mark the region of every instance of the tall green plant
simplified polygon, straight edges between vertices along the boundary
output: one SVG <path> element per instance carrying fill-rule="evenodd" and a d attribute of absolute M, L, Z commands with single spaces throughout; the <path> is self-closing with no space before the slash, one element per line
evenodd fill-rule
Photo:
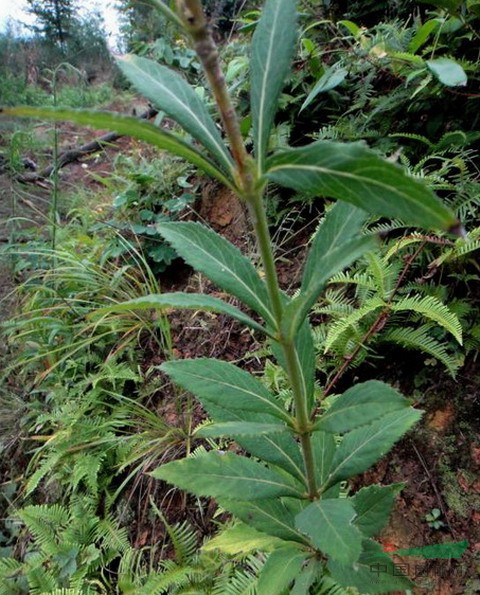
<path fill-rule="evenodd" d="M 399 166 L 381 159 L 361 143 L 343 144 L 326 140 L 269 154 L 269 140 L 283 83 L 289 72 L 295 44 L 296 1 L 292 0 L 267 0 L 253 38 L 250 64 L 254 156 L 247 154 L 218 59 L 218 55 L 199 0 L 177 0 L 177 12 L 202 62 L 220 114 L 228 146 L 202 101 L 179 75 L 149 60 L 129 55 L 119 63 L 123 72 L 148 99 L 182 127 L 196 144 L 149 124 L 110 114 L 11 107 L 3 110 L 6 115 L 66 118 L 101 128 L 111 127 L 181 156 L 233 189 L 249 208 L 265 275 L 260 276 L 251 261 L 229 242 L 201 224 L 189 222 L 163 223 L 157 229 L 183 259 L 256 314 L 255 318 L 217 298 L 188 292 L 146 296 L 99 312 L 175 307 L 225 312 L 270 339 L 274 353 L 288 378 L 293 405 L 290 409 L 255 378 L 235 365 L 213 359 L 181 360 L 164 363 L 161 368 L 180 386 L 196 395 L 213 422 L 197 431 L 199 437 L 231 436 L 250 456 L 215 450 L 163 465 L 153 472 L 153 476 L 200 496 L 210 496 L 248 526 L 271 536 L 273 550 L 261 572 L 257 589 L 264 595 L 279 595 L 292 587 L 292 593 L 305 593 L 329 574 L 339 585 L 356 587 L 362 592 L 375 593 L 409 588 L 410 584 L 372 538 L 382 529 L 400 486 L 367 486 L 352 497 L 340 497 L 340 484 L 374 464 L 422 416 L 395 389 L 375 380 L 357 384 L 338 397 L 328 409 L 314 400 L 315 357 L 308 315 L 330 277 L 352 264 L 358 257 L 375 248 L 376 238 L 361 231 L 369 215 L 399 218 L 407 224 L 428 229 L 460 230 L 455 217 L 423 183 L 408 176 Z M 294 298 L 280 291 L 263 199 L 268 181 L 310 194 L 340 200 L 329 212 L 313 240 L 304 269 L 300 292 Z"/>

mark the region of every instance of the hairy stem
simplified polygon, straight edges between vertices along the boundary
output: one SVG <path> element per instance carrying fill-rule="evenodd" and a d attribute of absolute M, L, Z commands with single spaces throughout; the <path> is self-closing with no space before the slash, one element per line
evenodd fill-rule
<path fill-rule="evenodd" d="M 313 500 L 318 497 L 315 475 L 315 464 L 311 440 L 311 427 L 301 367 L 294 342 L 283 338 L 281 328 L 283 313 L 282 297 L 277 276 L 271 242 L 263 200 L 263 195 L 261 191 L 248 198 L 248 202 L 265 273 L 265 278 L 276 324 L 277 337 L 283 352 L 295 406 L 296 430 L 299 436 L 303 456 L 308 489 L 308 497 Z"/>
<path fill-rule="evenodd" d="M 242 189 L 247 192 L 253 188 L 253 177 L 251 173 L 250 158 L 245 148 L 235 109 L 232 104 L 220 63 L 218 51 L 203 11 L 200 0 L 177 0 L 178 11 L 184 23 L 185 28 L 193 40 L 195 50 L 202 64 L 217 104 L 226 134 L 230 142 L 230 148 L 238 169 L 239 178 L 238 182 Z"/>

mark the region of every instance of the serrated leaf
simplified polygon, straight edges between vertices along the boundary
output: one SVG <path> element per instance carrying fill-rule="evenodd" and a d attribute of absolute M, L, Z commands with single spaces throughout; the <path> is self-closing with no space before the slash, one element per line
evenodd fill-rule
<path fill-rule="evenodd" d="M 354 523 L 361 531 L 364 536 L 371 537 L 379 533 L 384 527 L 390 516 L 396 497 L 404 487 L 404 484 L 393 484 L 388 486 L 373 485 L 365 487 L 358 491 L 351 499 L 354 508 L 357 514 Z"/>
<path fill-rule="evenodd" d="M 328 68 L 326 71 L 317 82 L 312 90 L 309 94 L 301 107 L 300 112 L 302 111 L 320 94 L 334 89 L 343 82 L 348 74 L 348 70 L 341 68 Z"/>
<path fill-rule="evenodd" d="M 307 287 L 303 289 L 298 297 L 291 301 L 285 309 L 282 321 L 282 329 L 286 337 L 290 338 L 294 337 L 312 307 L 326 286 L 327 282 L 332 276 L 350 265 L 364 254 L 376 246 L 376 239 L 372 237 L 361 237 L 349 241 L 335 248 L 321 259 L 322 266 L 317 275 L 313 277 Z"/>
<path fill-rule="evenodd" d="M 306 484 L 305 474 L 303 461 L 300 449 L 297 441 L 289 434 L 270 434 L 265 436 L 257 437 L 237 436 L 236 441 L 239 445 L 251 454 L 265 461 L 281 468 L 289 473 L 304 485 Z"/>
<path fill-rule="evenodd" d="M 256 436 L 268 434 L 286 433 L 290 431 L 288 427 L 284 424 L 241 422 L 225 422 L 223 423 L 214 423 L 202 426 L 195 432 L 195 436 L 207 438 L 217 438 L 227 436 L 233 437 L 246 436 Z"/>
<path fill-rule="evenodd" d="M 328 568 L 339 585 L 346 587 L 354 587 L 361 593 L 375 594 L 380 593 L 389 593 L 395 591 L 412 590 L 413 584 L 395 565 L 387 554 L 383 552 L 380 545 L 370 540 L 365 540 L 362 544 L 362 552 L 357 562 L 352 565 L 342 564 L 332 559 L 328 561 Z"/>
<path fill-rule="evenodd" d="M 312 241 L 303 273 L 301 288 L 306 289 L 323 268 L 322 261 L 327 255 L 340 246 L 345 244 L 359 235 L 362 228 L 368 217 L 366 211 L 357 208 L 347 203 L 338 202 L 331 208 L 318 228 Z"/>
<path fill-rule="evenodd" d="M 220 551 L 228 555 L 235 555 L 253 553 L 259 551 L 268 552 L 281 546 L 285 542 L 278 538 L 261 532 L 242 522 L 238 522 L 233 526 L 225 529 L 204 544 L 201 549 L 205 552 Z"/>
<path fill-rule="evenodd" d="M 314 406 L 314 392 L 316 356 L 310 322 L 306 319 L 301 326 L 295 338 L 295 347 L 301 373 L 302 377 L 302 389 L 310 411 Z M 287 370 L 286 362 L 281 345 L 277 341 L 272 341 L 271 345 L 273 354 L 284 370 Z"/>
<path fill-rule="evenodd" d="M 159 309 L 159 310 L 172 309 L 188 309 L 217 312 L 229 315 L 252 329 L 265 333 L 267 331 L 263 327 L 238 309 L 217 298 L 208 295 L 179 292 L 173 292 L 162 294 L 153 294 L 95 310 L 88 316 L 95 317 L 110 313 L 134 310 Z"/>
<path fill-rule="evenodd" d="M 351 431 L 364 425 L 368 424 L 390 412 L 402 410 L 409 406 L 409 402 L 397 391 L 390 386 L 380 381 L 371 380 L 354 386 L 337 398 L 332 405 L 320 418 L 315 427 L 321 430 L 340 434 Z"/>
<path fill-rule="evenodd" d="M 296 37 L 296 2 L 292 0 L 267 0 L 263 8 L 261 17 L 254 34 L 252 41 L 252 53 L 250 65 L 251 83 L 251 104 L 255 149 L 259 170 L 263 172 L 263 165 L 268 146 L 270 133 L 277 107 L 280 94 L 287 76 L 291 67 Z"/>
<path fill-rule="evenodd" d="M 175 249 L 180 256 L 190 265 L 205 275 L 221 288 L 235 296 L 262 316 L 269 324 L 274 325 L 274 318 L 270 311 L 269 300 L 265 284 L 260 278 L 251 261 L 242 254 L 235 246 L 215 232 L 198 223 L 188 222 L 178 222 L 174 223 L 164 223 L 157 226 L 159 232 Z"/>
<path fill-rule="evenodd" d="M 297 529 L 309 536 L 312 542 L 319 550 L 335 560 L 347 564 L 353 564 L 359 558 L 361 551 L 362 534 L 353 523 L 356 513 L 351 503 L 345 499 L 326 499 L 316 501 L 311 504 L 296 517 L 295 522 Z"/>
<path fill-rule="evenodd" d="M 198 397 L 211 417 L 216 421 L 233 421 L 235 420 L 215 419 L 214 411 L 209 409 L 210 402 L 227 411 L 254 412 L 272 416 L 285 421 L 289 421 L 289 416 L 282 406 L 278 404 L 263 384 L 250 374 L 234 365 L 220 360 L 203 359 L 177 360 L 166 362 L 159 367 L 166 373 L 178 384 Z M 264 425 L 260 421 L 255 420 L 258 425 Z"/>
<path fill-rule="evenodd" d="M 285 505 L 280 499 L 258 500 L 245 502 L 238 499 L 233 500 L 225 499 L 219 499 L 220 506 L 240 519 L 249 526 L 253 527 L 259 531 L 286 541 L 293 541 L 306 544 L 309 543 L 308 539 L 295 528 L 294 515 Z"/>
<path fill-rule="evenodd" d="M 318 485 L 323 485 L 326 481 L 330 472 L 336 449 L 337 448 L 333 434 L 327 432 L 315 431 L 311 436 L 312 447 L 314 455 L 315 465 L 315 477 Z"/>
<path fill-rule="evenodd" d="M 427 60 L 426 63 L 429 69 L 438 79 L 441 83 L 449 87 L 466 86 L 468 81 L 467 75 L 461 66 L 453 60 L 446 58 L 439 58 L 434 60 Z"/>
<path fill-rule="evenodd" d="M 135 118 L 113 113 L 87 110 L 69 110 L 45 107 L 41 108 L 29 107 L 5 107 L 0 109 L 0 115 L 31 118 L 39 118 L 57 121 L 70 121 L 102 130 L 108 129 L 124 135 L 144 141 L 158 148 L 185 159 L 230 188 L 235 190 L 235 186 L 232 180 L 220 170 L 217 166 L 194 147 L 176 136 L 149 123 Z"/>
<path fill-rule="evenodd" d="M 422 415 L 421 411 L 410 408 L 402 411 L 395 411 L 384 416 L 368 425 L 352 431 L 346 434 L 336 452 L 329 477 L 326 485 L 332 485 L 361 473 L 366 470 L 389 451 L 396 441 L 402 437 L 414 423 L 418 421 Z"/>
<path fill-rule="evenodd" d="M 277 183 L 301 192 L 334 198 L 348 202 L 374 215 L 400 219 L 405 223 L 427 228 L 435 228 L 448 229 L 456 227 L 458 223 L 452 211 L 442 204 L 430 189 L 423 183 L 411 177 L 399 166 L 381 158 L 361 143 L 344 144 L 331 141 L 318 141 L 305 147 L 283 151 L 269 159 L 267 165 L 267 177 Z"/>
<path fill-rule="evenodd" d="M 252 500 L 282 496 L 301 497 L 301 493 L 286 478 L 251 459 L 231 453 L 225 453 L 218 451 L 212 451 L 200 456 L 175 461 L 162 465 L 150 474 L 156 479 L 160 479 L 177 486 L 198 496 L 207 496 L 215 498 L 236 498 L 240 493 L 242 498 L 248 501 Z"/>
<path fill-rule="evenodd" d="M 176 72 L 149 59 L 132 55 L 127 55 L 116 61 L 122 72 L 139 92 L 151 101 L 154 106 L 165 113 L 174 120 L 205 147 L 222 165 L 228 171 L 232 169 L 232 159 L 214 122 L 211 118 L 203 101 L 191 86 Z"/>
<path fill-rule="evenodd" d="M 288 588 L 289 586 L 300 572 L 304 563 L 312 555 L 292 545 L 288 545 L 276 550 L 269 555 L 266 562 L 261 571 L 258 580 L 257 591 L 263 595 L 278 595 Z"/>

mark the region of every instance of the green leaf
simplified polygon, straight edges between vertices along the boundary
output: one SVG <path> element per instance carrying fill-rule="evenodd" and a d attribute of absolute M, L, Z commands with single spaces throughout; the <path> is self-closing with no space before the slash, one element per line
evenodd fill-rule
<path fill-rule="evenodd" d="M 198 223 L 188 222 L 161 223 L 157 227 L 159 232 L 175 249 L 182 258 L 191 266 L 205 275 L 221 288 L 235 296 L 262 316 L 269 324 L 274 325 L 274 318 L 271 312 L 267 290 L 265 284 L 260 278 L 251 261 L 242 254 L 235 246 L 215 232 Z"/>
<path fill-rule="evenodd" d="M 415 54 L 426 42 L 432 33 L 437 30 L 440 24 L 438 19 L 430 19 L 425 22 L 419 29 L 415 34 L 411 40 L 409 46 L 409 52 Z"/>
<path fill-rule="evenodd" d="M 243 422 L 225 422 L 221 423 L 214 423 L 202 426 L 195 432 L 195 436 L 207 438 L 217 438 L 227 436 L 233 437 L 242 436 L 256 436 L 266 434 L 272 434 L 290 432 L 289 428 L 284 424 L 278 424 Z"/>
<path fill-rule="evenodd" d="M 337 561 L 346 564 L 352 564 L 359 558 L 361 551 L 362 534 L 353 524 L 356 513 L 351 503 L 345 499 L 327 499 L 315 501 L 311 504 L 297 516 L 295 522 L 298 529 L 310 537 L 314 545 L 321 551 Z"/>
<path fill-rule="evenodd" d="M 434 60 L 427 60 L 426 63 L 430 71 L 437 77 L 440 82 L 446 86 L 451 87 L 466 86 L 468 81 L 467 75 L 461 66 L 456 62 L 450 59 L 444 58 L 439 58 Z"/>
<path fill-rule="evenodd" d="M 396 550 L 394 554 L 402 556 L 410 556 L 419 557 L 425 559 L 445 559 L 460 558 L 469 547 L 469 542 L 465 540 L 460 542 L 454 542 L 437 544 L 426 546 Z"/>
<path fill-rule="evenodd" d="M 321 78 L 317 82 L 312 90 L 309 94 L 301 107 L 300 112 L 302 111 L 320 94 L 334 89 L 343 82 L 348 74 L 348 70 L 341 68 L 328 68 Z"/>
<path fill-rule="evenodd" d="M 265 386 L 247 372 L 230 363 L 214 359 L 192 359 L 188 360 L 175 360 L 164 363 L 159 367 L 183 388 L 196 395 L 211 417 L 216 421 L 214 413 L 210 411 L 209 404 L 212 403 L 227 411 L 238 412 L 255 412 L 272 416 L 285 421 L 290 419 L 288 414 L 280 404 L 276 402 Z M 280 430 L 285 429 L 285 425 L 280 425 Z M 221 419 L 220 421 L 233 421 Z"/>
<path fill-rule="evenodd" d="M 333 434 L 327 432 L 315 431 L 311 436 L 312 447 L 314 455 L 315 465 L 315 477 L 318 485 L 324 485 L 330 472 L 336 449 L 337 448 Z"/>
<path fill-rule="evenodd" d="M 462 326 L 456 314 L 452 311 L 437 298 L 433 296 L 422 296 L 417 294 L 412 297 L 406 297 L 390 305 L 392 312 L 412 311 L 432 320 L 447 330 L 453 335 L 460 345 L 462 344 Z"/>
<path fill-rule="evenodd" d="M 337 398 L 332 405 L 321 417 L 315 427 L 327 432 L 342 434 L 368 424 L 390 412 L 403 410 L 409 406 L 409 401 L 389 385 L 379 381 L 371 380 L 354 386 Z"/>
<path fill-rule="evenodd" d="M 312 555 L 307 552 L 293 545 L 288 545 L 276 550 L 269 555 L 265 564 L 260 572 L 257 589 L 262 595 L 278 595 L 286 590 L 300 572 L 304 563 Z"/>
<path fill-rule="evenodd" d="M 218 451 L 212 451 L 200 456 L 187 458 L 162 465 L 151 473 L 154 478 L 160 479 L 193 493 L 198 496 L 207 496 L 215 498 L 236 498 L 241 494 L 242 499 L 251 500 L 284 496 L 301 497 L 301 493 L 293 487 L 291 483 L 281 475 L 250 459 L 230 453 L 225 453 Z"/>
<path fill-rule="evenodd" d="M 289 510 L 281 500 L 257 500 L 245 502 L 237 499 L 219 499 L 220 506 L 240 519 L 248 525 L 253 527 L 259 531 L 286 541 L 293 541 L 301 543 L 308 544 L 309 542 L 306 537 L 295 528 L 295 522 L 293 513 Z"/>
<path fill-rule="evenodd" d="M 305 486 L 306 482 L 303 460 L 298 443 L 291 434 L 269 434 L 269 435 L 257 437 L 236 436 L 236 442 L 252 455 L 259 458 L 264 461 L 277 466 L 286 471 L 298 480 Z M 244 416 L 248 415 L 245 412 Z"/>
<path fill-rule="evenodd" d="M 296 37 L 296 2 L 292 0 L 267 0 L 263 8 L 261 18 L 256 28 L 252 42 L 251 71 L 251 105 L 253 121 L 253 134 L 255 145 L 255 151 L 260 171 L 263 171 L 263 163 L 267 151 L 270 133 L 277 107 L 280 94 L 290 69 L 293 56 Z"/>
<path fill-rule="evenodd" d="M 285 309 L 282 324 L 282 329 L 286 337 L 293 338 L 311 309 L 326 286 L 327 282 L 332 276 L 350 265 L 364 254 L 373 249 L 376 245 L 376 238 L 372 237 L 361 237 L 349 241 L 337 247 L 332 250 L 319 260 L 319 267 L 318 274 L 314 276 L 308 286 L 302 290 L 299 296 L 291 301 Z"/>
<path fill-rule="evenodd" d="M 346 587 L 355 587 L 361 593 L 375 594 L 380 593 L 389 593 L 395 591 L 412 590 L 413 583 L 405 577 L 387 554 L 383 552 L 380 545 L 370 540 L 365 540 L 362 544 L 362 552 L 357 562 L 352 565 L 342 564 L 332 558 L 328 563 L 328 568 L 339 585 Z"/>
<path fill-rule="evenodd" d="M 118 312 L 134 310 L 159 309 L 161 310 L 170 309 L 188 309 L 210 311 L 226 314 L 231 316 L 252 329 L 266 333 L 265 329 L 251 318 L 233 306 L 217 298 L 202 294 L 177 292 L 162 294 L 153 294 L 95 310 L 88 316 L 95 317 L 114 312 Z"/>
<path fill-rule="evenodd" d="M 456 227 L 458 223 L 452 211 L 445 206 L 441 202 L 425 184 L 411 177 L 399 166 L 381 158 L 361 143 L 344 144 L 331 141 L 318 141 L 302 148 L 292 149 L 279 153 L 268 160 L 268 178 L 277 183 L 301 192 L 335 198 L 348 202 L 374 215 L 400 219 L 405 223 L 427 228 L 437 228 L 448 229 Z"/>
<path fill-rule="evenodd" d="M 310 589 L 315 582 L 318 576 L 321 575 L 323 568 L 320 562 L 316 560 L 310 560 L 301 570 L 296 579 L 294 585 L 290 591 L 290 595 L 308 595 L 311 593 Z"/>
<path fill-rule="evenodd" d="M 280 547 L 284 542 L 278 538 L 261 532 L 242 522 L 237 522 L 234 526 L 228 527 L 204 544 L 201 548 L 203 552 L 207 552 L 220 551 L 228 555 L 236 556 L 234 555 L 253 553 L 260 551 L 267 552 Z"/>
<path fill-rule="evenodd" d="M 386 415 L 367 426 L 362 427 L 346 434 L 336 452 L 329 477 L 326 485 L 331 485 L 347 479 L 366 470 L 389 451 L 396 441 L 415 423 L 420 419 L 423 412 L 410 408 L 403 411 L 395 411 Z"/>
<path fill-rule="evenodd" d="M 163 111 L 210 151 L 228 172 L 232 168 L 232 159 L 214 122 L 211 118 L 203 101 L 191 86 L 178 74 L 172 70 L 153 61 L 139 56 L 127 55 L 116 61 L 122 72 L 140 93 L 150 100 L 155 107 Z"/>
<path fill-rule="evenodd" d="M 357 514 L 354 523 L 360 530 L 364 536 L 371 537 L 377 534 L 383 529 L 389 518 L 397 495 L 403 488 L 405 484 L 394 484 L 387 486 L 372 485 L 361 489 L 350 499 Z"/>
<path fill-rule="evenodd" d="M 235 191 L 235 186 L 232 180 L 221 171 L 214 163 L 204 156 L 195 148 L 171 133 L 165 131 L 147 122 L 135 118 L 107 112 L 84 110 L 68 110 L 45 107 L 41 108 L 29 107 L 5 107 L 0 109 L 0 115 L 31 118 L 39 118 L 57 121 L 70 121 L 102 130 L 108 129 L 124 135 L 144 141 L 160 149 L 185 159 L 230 188 Z"/>
<path fill-rule="evenodd" d="M 228 363 L 217 360 L 179 360 L 163 363 L 161 368 L 183 387 L 196 395 L 211 418 L 216 422 L 241 422 L 261 424 L 278 424 L 278 419 L 288 421 L 289 417 L 282 407 L 275 401 L 266 388 L 248 373 Z M 306 481 L 302 456 L 297 441 L 288 433 L 280 434 L 277 433 L 252 437 L 241 435 L 236 435 L 236 442 L 252 455 L 283 469 L 305 485 Z"/>
<path fill-rule="evenodd" d="M 302 378 L 303 390 L 309 409 L 311 409 L 315 406 L 314 399 L 314 390 L 316 363 L 316 356 L 310 322 L 305 320 L 299 330 L 295 338 L 295 346 Z M 281 345 L 277 341 L 272 341 L 271 346 L 273 354 L 284 370 L 287 371 L 286 362 Z"/>
<path fill-rule="evenodd" d="M 312 242 L 304 269 L 302 281 L 302 289 L 306 289 L 314 280 L 323 268 L 322 259 L 327 258 L 329 254 L 337 248 L 345 244 L 359 235 L 362 228 L 368 217 L 366 212 L 347 203 L 337 202 L 328 212 L 316 232 Z"/>

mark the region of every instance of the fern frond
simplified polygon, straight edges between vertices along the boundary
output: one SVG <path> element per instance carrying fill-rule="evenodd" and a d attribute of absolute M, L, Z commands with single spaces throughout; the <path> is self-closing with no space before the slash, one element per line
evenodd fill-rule
<path fill-rule="evenodd" d="M 395 138 L 413 140 L 420 142 L 430 148 L 434 147 L 433 143 L 427 138 L 424 136 L 419 134 L 411 133 L 405 132 L 407 133 L 394 133 L 387 135 L 391 138 Z"/>
<path fill-rule="evenodd" d="M 334 284 L 350 284 L 357 285 L 366 289 L 376 290 L 376 285 L 373 279 L 368 273 L 364 272 L 353 273 L 346 271 L 347 272 L 342 272 L 335 275 L 330 279 L 329 283 Z"/>
<path fill-rule="evenodd" d="M 375 297 L 366 302 L 363 306 L 353 312 L 348 316 L 334 323 L 329 330 L 325 343 L 324 352 L 327 353 L 338 340 L 341 336 L 344 333 L 351 327 L 355 326 L 362 319 L 381 308 L 385 307 L 385 302 L 377 297 Z"/>
<path fill-rule="evenodd" d="M 446 306 L 439 300 L 432 296 L 416 296 L 402 298 L 396 302 L 390 305 L 390 309 L 395 312 L 410 311 L 420 315 L 435 322 L 444 328 L 453 335 L 460 345 L 462 342 L 462 328 L 458 317 Z"/>
<path fill-rule="evenodd" d="M 388 330 L 381 334 L 378 341 L 397 344 L 405 348 L 417 350 L 421 351 L 431 356 L 441 362 L 446 368 L 453 378 L 461 364 L 458 360 L 451 356 L 447 351 L 444 344 L 433 338 L 428 333 L 429 327 L 422 326 L 418 328 L 411 328 L 407 327 Z"/>
<path fill-rule="evenodd" d="M 193 570 L 190 566 L 180 566 L 174 565 L 160 573 L 149 575 L 147 580 L 139 589 L 135 591 L 135 595 L 161 595 L 166 593 L 170 594 L 177 593 L 180 588 L 188 586 L 190 582 Z"/>

